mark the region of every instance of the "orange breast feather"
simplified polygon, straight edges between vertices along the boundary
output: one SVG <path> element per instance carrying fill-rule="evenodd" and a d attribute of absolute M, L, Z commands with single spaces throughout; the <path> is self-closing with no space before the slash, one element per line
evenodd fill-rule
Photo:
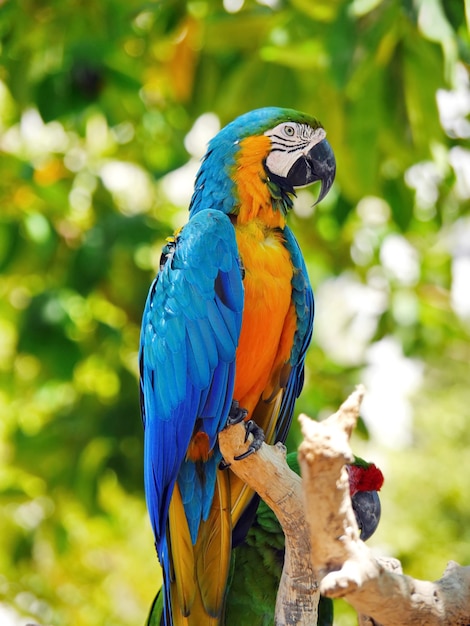
<path fill-rule="evenodd" d="M 245 138 L 241 143 L 236 165 L 233 175 L 239 201 L 239 208 L 235 223 L 236 238 L 245 273 L 244 283 L 245 297 L 241 334 L 237 351 L 234 398 L 251 414 L 261 396 L 267 398 L 278 390 L 282 369 L 290 355 L 296 326 L 295 311 L 291 301 L 293 268 L 289 253 L 283 244 L 282 230 L 285 225 L 284 214 L 272 208 L 272 199 L 266 181 L 266 173 L 263 163 L 271 145 L 269 137 L 263 135 Z"/>
<path fill-rule="evenodd" d="M 236 372 L 234 398 L 251 413 L 262 395 L 266 397 L 271 394 L 278 383 L 282 367 L 289 358 L 296 325 L 295 315 L 291 300 L 292 289 L 291 284 L 293 269 L 289 254 L 282 242 L 282 232 L 266 228 L 258 219 L 241 226 L 236 225 L 236 233 L 239 250 L 245 270 L 245 300 L 241 333 L 236 358 Z"/>

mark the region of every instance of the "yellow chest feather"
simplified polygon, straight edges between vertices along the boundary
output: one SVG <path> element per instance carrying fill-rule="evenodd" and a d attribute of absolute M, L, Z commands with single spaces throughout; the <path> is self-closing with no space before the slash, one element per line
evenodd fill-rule
<path fill-rule="evenodd" d="M 252 411 L 263 391 L 269 386 L 272 373 L 279 365 L 278 360 L 288 360 L 291 344 L 279 353 L 285 332 L 286 321 L 290 319 L 292 290 L 291 284 L 293 268 L 289 253 L 283 243 L 282 231 L 267 228 L 262 222 L 255 220 L 235 227 L 238 246 L 245 272 L 244 285 L 245 293 L 244 312 L 236 362 L 236 376 L 234 398 L 238 400 L 242 406 Z"/>

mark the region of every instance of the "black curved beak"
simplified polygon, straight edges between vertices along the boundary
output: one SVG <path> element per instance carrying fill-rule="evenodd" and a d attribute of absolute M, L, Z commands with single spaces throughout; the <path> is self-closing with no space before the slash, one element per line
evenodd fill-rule
<path fill-rule="evenodd" d="M 352 505 L 356 518 L 360 532 L 360 537 L 362 541 L 365 541 L 373 535 L 379 523 L 381 514 L 381 503 L 377 491 L 361 491 L 363 492 L 358 492 L 352 496 Z"/>
<path fill-rule="evenodd" d="M 302 187 L 310 184 L 316 181 L 321 181 L 321 187 L 319 196 L 315 203 L 318 204 L 327 194 L 335 178 L 336 168 L 335 156 L 331 147 L 327 140 L 323 139 L 310 150 L 306 155 L 302 155 L 293 165 L 288 173 L 287 178 L 292 187 Z"/>

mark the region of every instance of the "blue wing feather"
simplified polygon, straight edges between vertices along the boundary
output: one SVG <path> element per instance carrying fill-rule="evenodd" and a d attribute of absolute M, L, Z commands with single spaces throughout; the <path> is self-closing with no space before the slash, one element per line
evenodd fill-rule
<path fill-rule="evenodd" d="M 205 210 L 194 215 L 169 247 L 166 261 L 150 289 L 143 316 L 140 353 L 142 411 L 145 430 L 145 482 L 147 501 L 160 559 L 165 559 L 166 547 L 165 532 L 168 508 L 175 482 L 179 483 L 193 541 L 195 541 L 200 520 L 207 517 L 213 495 L 216 468 L 221 456 L 217 449 L 217 434 L 225 425 L 232 399 L 235 370 L 235 357 L 241 325 L 244 293 L 234 229 L 228 217 L 221 212 Z M 194 463 L 185 460 L 187 449 L 195 428 L 200 426 L 207 434 L 214 453 L 206 464 L 204 482 L 199 481 Z"/>
<path fill-rule="evenodd" d="M 286 246 L 290 253 L 294 271 L 292 282 L 292 295 L 297 317 L 297 328 L 294 338 L 294 343 L 290 358 L 291 369 L 281 403 L 279 415 L 276 427 L 276 441 L 285 441 L 291 424 L 295 401 L 300 394 L 304 384 L 304 365 L 306 352 L 312 338 L 314 315 L 314 299 L 304 259 L 295 236 L 286 225 L 284 232 Z"/>

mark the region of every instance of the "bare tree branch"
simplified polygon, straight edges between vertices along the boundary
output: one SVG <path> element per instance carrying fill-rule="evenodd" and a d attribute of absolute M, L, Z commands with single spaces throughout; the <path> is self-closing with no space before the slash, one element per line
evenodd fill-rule
<path fill-rule="evenodd" d="M 303 509 L 300 477 L 289 468 L 285 459 L 285 448 L 281 443 L 274 446 L 263 445 L 258 452 L 242 460 L 234 460 L 234 457 L 244 452 L 249 444 L 245 442 L 245 428 L 241 423 L 224 430 L 219 436 L 219 444 L 225 461 L 231 464 L 231 469 L 253 489 L 257 491 L 260 496 L 275 513 L 283 529 L 286 538 L 284 567 L 277 597 L 276 612 L 276 625 L 281 626 L 287 625 L 310 626 L 317 623 L 319 593 L 310 558 L 311 553 L 308 528 Z"/>
<path fill-rule="evenodd" d="M 322 422 L 316 422 L 304 415 L 299 418 L 304 436 L 299 452 L 302 474 L 302 480 L 291 471 L 285 461 L 285 452 L 282 446 L 262 446 L 259 452 L 241 461 L 233 461 L 234 457 L 247 449 L 243 425 L 232 426 L 218 436 L 224 460 L 231 463 L 233 471 L 261 496 L 277 515 L 286 536 L 286 559 L 276 606 L 276 624 L 280 626 L 291 624 L 304 626 L 316 624 L 319 580 L 321 594 L 332 597 L 342 597 L 358 611 L 361 626 L 398 626 L 418 624 L 422 626 L 468 626 L 470 622 L 470 569 L 450 561 L 442 578 L 435 582 L 421 581 L 401 574 L 399 563 L 394 560 L 376 559 L 360 538 L 349 494 L 349 484 L 345 464 L 354 459 L 348 441 L 357 421 L 363 390 L 360 386 L 343 404 L 337 412 Z"/>

